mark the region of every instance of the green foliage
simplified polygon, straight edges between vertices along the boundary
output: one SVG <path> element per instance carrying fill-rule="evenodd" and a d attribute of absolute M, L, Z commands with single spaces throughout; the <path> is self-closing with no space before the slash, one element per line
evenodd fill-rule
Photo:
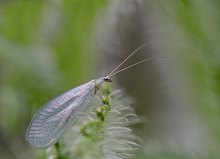
<path fill-rule="evenodd" d="M 97 97 L 94 102 L 90 105 L 91 110 L 95 109 L 97 113 L 90 112 L 83 113 L 83 115 L 78 117 L 79 121 L 73 125 L 72 130 L 69 131 L 62 141 L 61 139 L 60 143 L 55 144 L 53 148 L 48 148 L 48 158 L 52 157 L 55 159 L 63 158 L 64 156 L 68 159 L 73 158 L 86 159 L 88 158 L 93 159 L 113 158 L 122 159 L 126 158 L 128 159 L 133 155 L 134 150 L 138 149 L 136 137 L 131 131 L 130 127 L 134 119 L 138 119 L 134 115 L 132 110 L 129 104 L 130 100 L 123 96 L 121 91 L 117 92 L 117 91 L 106 90 L 109 86 L 105 87 L 109 83 L 104 83 L 99 92 L 97 89 Z M 98 105 L 96 103 L 100 103 L 100 106 Z M 110 99 L 115 96 L 111 101 Z M 109 98 L 108 102 L 105 101 Z M 109 92 L 106 95 L 105 92 Z M 131 115 L 134 117 L 129 117 Z M 80 131 L 77 130 L 80 129 Z"/>
<path fill-rule="evenodd" d="M 79 84 L 89 76 L 88 73 L 92 71 L 91 67 L 91 62 L 94 57 L 89 50 L 89 45 L 93 29 L 94 20 L 101 9 L 105 6 L 107 1 L 103 0 L 80 1 L 76 0 L 58 1 L 53 1 L 49 0 L 45 1 L 39 0 L 40 1 L 13 0 L 1 2 L 0 9 L 0 90 L 0 138 L 4 140 L 0 146 L 0 154 L 9 154 L 9 158 L 13 158 L 14 147 L 20 147 L 22 153 L 17 153 L 19 158 L 27 158 L 27 154 L 30 150 L 26 148 L 26 143 L 24 136 L 28 123 L 34 112 L 42 106 L 47 101 L 63 91 Z"/>
<path fill-rule="evenodd" d="M 220 127 L 217 125 L 220 121 L 219 115 L 220 109 L 219 105 L 220 101 L 219 85 L 220 81 L 219 74 L 220 70 L 219 55 L 220 50 L 218 46 L 220 41 L 219 20 L 219 4 L 216 0 L 207 1 L 203 0 L 199 1 L 184 1 L 158 1 L 157 8 L 161 13 L 161 18 L 166 20 L 163 24 L 169 27 L 169 37 L 166 37 L 166 40 L 172 42 L 166 46 L 172 51 L 172 55 L 178 61 L 176 65 L 183 76 L 183 81 L 186 82 L 188 96 L 188 100 L 193 103 L 193 107 L 190 107 L 191 111 L 195 111 L 197 115 L 199 115 L 205 129 L 208 129 L 208 138 L 215 141 L 210 145 L 203 145 L 207 147 L 206 153 L 216 154 L 213 156 L 219 156 L 220 138 Z M 166 43 L 164 40 L 162 43 Z"/>

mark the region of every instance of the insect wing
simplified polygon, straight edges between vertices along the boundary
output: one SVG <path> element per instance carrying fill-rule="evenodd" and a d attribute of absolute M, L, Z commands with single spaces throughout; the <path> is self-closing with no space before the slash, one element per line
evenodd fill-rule
<path fill-rule="evenodd" d="M 64 93 L 57 97 L 53 99 L 43 106 L 34 116 L 27 130 L 26 135 L 26 140 L 33 146 L 39 148 L 46 148 L 51 146 L 57 142 L 62 136 L 67 129 L 72 126 L 72 125 L 76 119 L 74 114 L 81 111 L 83 108 L 90 104 L 91 101 L 94 94 L 95 85 L 93 80 L 89 82 L 81 85 Z"/>

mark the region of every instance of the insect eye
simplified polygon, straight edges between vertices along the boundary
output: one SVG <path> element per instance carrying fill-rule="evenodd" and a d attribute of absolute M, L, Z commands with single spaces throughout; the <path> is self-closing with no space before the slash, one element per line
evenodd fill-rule
<path fill-rule="evenodd" d="M 105 76 L 107 77 L 104 77 L 104 81 L 108 82 L 112 82 L 112 81 L 109 76 Z"/>

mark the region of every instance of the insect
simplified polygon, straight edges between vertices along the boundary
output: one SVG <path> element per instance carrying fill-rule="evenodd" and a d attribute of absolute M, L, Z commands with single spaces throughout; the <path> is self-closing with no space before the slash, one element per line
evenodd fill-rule
<path fill-rule="evenodd" d="M 125 59 L 110 73 L 106 76 L 96 79 L 90 81 L 68 91 L 56 97 L 47 103 L 38 111 L 36 113 L 33 117 L 27 129 L 26 135 L 26 139 L 33 147 L 40 148 L 47 148 L 53 146 L 65 133 L 65 132 L 69 130 L 76 120 L 76 114 L 86 109 L 90 104 L 93 98 L 99 90 L 102 83 L 105 82 L 111 82 L 110 77 L 119 73 L 120 72 L 139 64 L 157 57 L 148 58 L 133 64 L 120 70 L 116 71 L 121 65 L 137 52 L 146 45 L 142 45 L 133 52 Z"/>

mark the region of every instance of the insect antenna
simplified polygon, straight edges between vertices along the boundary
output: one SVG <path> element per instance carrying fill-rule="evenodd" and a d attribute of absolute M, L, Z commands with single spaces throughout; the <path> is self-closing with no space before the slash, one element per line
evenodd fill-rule
<path fill-rule="evenodd" d="M 115 71 L 123 64 L 136 53 L 147 45 L 146 43 L 142 45 L 136 49 L 126 58 L 112 71 L 107 75 L 110 76 L 113 74 L 114 74 Z"/>
<path fill-rule="evenodd" d="M 140 64 L 153 59 L 158 59 L 163 58 L 168 59 L 168 57 L 165 57 L 162 56 L 158 57 L 153 57 L 142 60 L 133 64 L 122 69 L 112 73 L 109 75 L 108 76 L 110 77 L 119 73 L 133 67 Z"/>

